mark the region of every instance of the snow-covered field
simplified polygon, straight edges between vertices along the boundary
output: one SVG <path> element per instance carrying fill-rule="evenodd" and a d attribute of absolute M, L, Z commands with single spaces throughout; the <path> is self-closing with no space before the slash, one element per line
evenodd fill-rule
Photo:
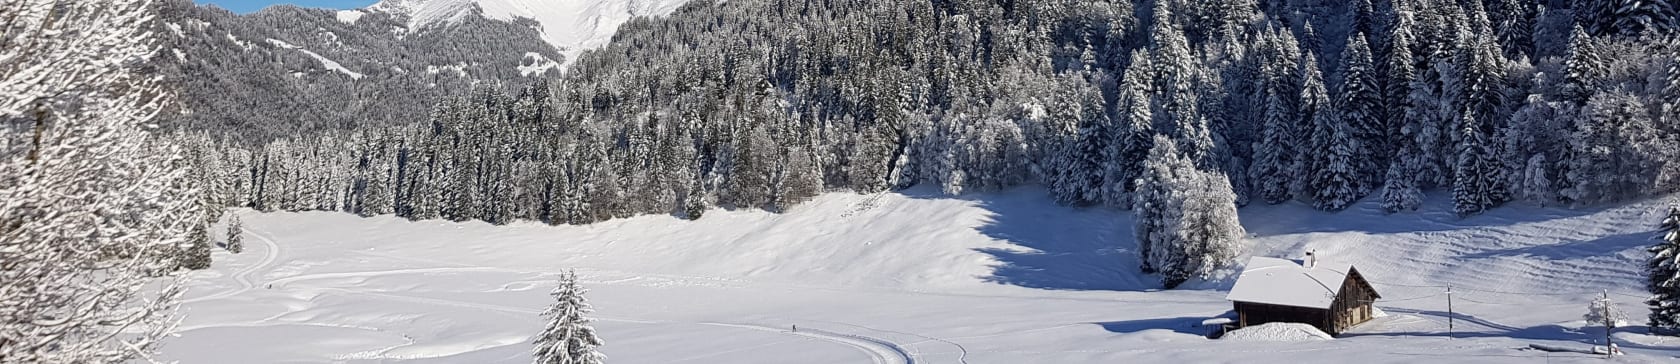
<path fill-rule="evenodd" d="M 1155 291 L 1155 278 L 1136 274 L 1129 213 L 1054 206 L 1041 190 L 1026 188 L 1002 193 L 947 198 L 924 190 L 872 195 L 831 193 L 782 214 L 753 211 L 713 211 L 697 222 L 651 215 L 584 226 L 553 227 L 530 223 L 502 226 L 323 213 L 256 213 L 244 210 L 247 252 L 235 256 L 218 250 L 213 269 L 194 273 L 181 334 L 163 348 L 164 359 L 195 363 L 416 361 L 458 363 L 528 363 L 529 337 L 539 331 L 555 273 L 575 268 L 588 288 L 609 361 L 619 363 L 1064 363 L 1154 362 L 1405 363 L 1430 362 L 1600 362 L 1594 355 L 1523 350 L 1535 343 L 1586 350 L 1603 331 L 1580 326 L 1588 300 L 1605 288 L 1638 325 L 1644 321 L 1639 263 L 1669 199 L 1581 210 L 1512 206 L 1463 220 L 1452 216 L 1445 201 L 1430 201 L 1425 212 L 1386 216 L 1370 201 L 1335 215 L 1292 204 L 1242 209 L 1254 255 L 1294 257 L 1315 248 L 1323 260 L 1351 263 L 1376 284 L 1386 316 L 1333 340 L 1296 342 L 1208 340 L 1198 323 L 1230 309 L 1223 296 L 1233 277 L 1188 284 L 1190 289 Z M 1639 325 L 1614 333 L 1628 354 L 1618 362 L 1675 362 L 1680 354 L 1680 338 L 1647 337 Z M 1452 284 L 1456 317 L 1451 334 L 1447 329 L 1445 284 Z"/>

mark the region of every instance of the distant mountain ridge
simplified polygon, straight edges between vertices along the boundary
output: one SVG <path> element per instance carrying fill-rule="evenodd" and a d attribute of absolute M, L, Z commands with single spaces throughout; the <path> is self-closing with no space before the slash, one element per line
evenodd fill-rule
<path fill-rule="evenodd" d="M 368 11 L 389 13 L 407 17 L 409 29 L 421 29 L 437 25 L 454 23 L 480 9 L 484 17 L 498 20 L 511 21 L 517 18 L 529 18 L 540 24 L 543 39 L 561 50 L 568 60 L 573 59 L 584 50 L 601 46 L 609 42 L 619 26 L 637 16 L 667 16 L 690 0 L 384 0 L 367 8 Z"/>
<path fill-rule="evenodd" d="M 179 87 L 179 108 L 168 124 L 184 130 L 201 130 L 216 135 L 228 134 L 260 143 L 275 137 L 321 130 L 405 124 L 424 121 L 439 97 L 463 94 L 480 85 L 501 85 L 505 88 L 522 87 L 540 79 L 558 79 L 558 67 L 567 58 L 541 37 L 538 24 L 526 19 L 495 20 L 476 15 L 478 8 L 469 6 L 451 21 L 415 28 L 408 13 L 372 10 L 329 10 L 280 5 L 242 16 L 216 7 L 198 6 L 186 0 L 169 0 L 160 4 L 159 34 L 163 34 L 164 48 L 153 60 L 155 70 Z"/>

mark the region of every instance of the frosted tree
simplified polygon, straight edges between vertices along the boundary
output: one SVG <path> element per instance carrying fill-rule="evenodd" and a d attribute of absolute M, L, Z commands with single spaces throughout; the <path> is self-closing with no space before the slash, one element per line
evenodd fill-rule
<path fill-rule="evenodd" d="M 1599 297 L 1591 301 L 1582 317 L 1588 326 L 1596 326 L 1603 327 L 1608 330 L 1626 325 L 1629 316 L 1622 310 L 1609 298 L 1607 292 Z"/>
<path fill-rule="evenodd" d="M 1187 40 L 1178 26 L 1174 23 L 1168 2 L 1158 2 L 1156 9 L 1156 21 L 1151 34 L 1152 43 L 1150 48 L 1155 79 L 1153 105 L 1154 124 L 1159 128 L 1158 132 L 1174 137 L 1178 151 L 1202 168 L 1215 168 L 1216 150 L 1207 119 L 1199 107 L 1200 103 L 1196 87 L 1204 81 L 1201 77 L 1206 71 L 1193 55 Z"/>
<path fill-rule="evenodd" d="M 1562 177 L 1567 186 L 1559 192 L 1565 199 L 1578 203 L 1592 203 L 1610 201 L 1635 195 L 1651 186 L 1655 182 L 1659 154 L 1651 153 L 1662 147 L 1646 108 L 1638 97 L 1618 92 L 1606 92 L 1593 96 L 1582 111 L 1582 116 L 1575 124 L 1575 130 L 1567 136 L 1568 147 L 1574 154 L 1572 159 L 1565 161 L 1567 169 Z"/>
<path fill-rule="evenodd" d="M 1105 168 L 1104 183 L 1105 201 L 1110 205 L 1130 209 L 1135 188 L 1134 183 L 1142 170 L 1142 165 L 1152 147 L 1154 131 L 1152 111 L 1150 107 L 1149 68 L 1147 53 L 1139 49 L 1132 54 L 1132 66 L 1125 71 L 1120 90 L 1121 113 L 1112 131 L 1117 134 L 1111 140 L 1105 156 Z"/>
<path fill-rule="evenodd" d="M 1293 169 L 1298 174 L 1291 187 L 1296 197 L 1312 202 L 1314 192 L 1308 191 L 1315 166 L 1313 160 L 1324 155 L 1317 148 L 1328 146 L 1318 143 L 1327 140 L 1330 129 L 1324 127 L 1325 134 L 1319 135 L 1319 122 L 1324 121 L 1327 125 L 1334 121 L 1333 110 L 1316 57 L 1308 52 L 1301 63 L 1302 84 L 1298 98 L 1300 102 L 1295 122 L 1296 140 L 1305 142 L 1305 146 L 1297 149 L 1294 159 L 1295 165 Z"/>
<path fill-rule="evenodd" d="M 1501 202 L 1493 192 L 1493 184 L 1505 182 L 1493 171 L 1501 167 L 1491 163 L 1486 138 L 1479 130 L 1475 130 L 1475 124 L 1467 114 L 1461 125 L 1461 132 L 1465 137 L 1459 143 L 1454 175 L 1453 192 L 1455 211 L 1461 217 L 1475 215 L 1495 206 Z"/>
<path fill-rule="evenodd" d="M 1348 126 L 1350 135 L 1355 142 L 1352 159 L 1354 177 L 1358 180 L 1353 198 L 1363 197 L 1379 178 L 1388 156 L 1392 155 L 1386 134 L 1383 107 L 1383 94 L 1379 86 L 1371 52 L 1364 34 L 1356 33 L 1350 36 L 1347 48 L 1342 56 L 1342 82 L 1337 100 L 1338 121 Z"/>
<path fill-rule="evenodd" d="M 156 278 L 173 266 L 172 250 L 204 215 L 177 145 L 148 136 L 156 115 L 171 100 L 158 81 L 135 68 L 156 52 L 153 3 L 143 0 L 0 0 L 0 30 L 0 96 L 0 120 L 17 120 L 20 127 L 0 130 L 0 139 L 28 140 L 0 151 L 0 219 L 0 277 L 0 363 L 117 363 L 150 358 L 160 341 L 173 331 L 175 308 L 181 291 L 178 277 Z"/>
<path fill-rule="evenodd" d="M 1638 35 L 1648 31 L 1659 32 L 1667 32 L 1676 28 L 1677 11 L 1675 4 L 1670 0 L 1588 0 L 1576 2 L 1575 7 L 1578 24 L 1585 24 L 1588 31 L 1596 35 Z"/>
<path fill-rule="evenodd" d="M 1255 159 L 1251 167 L 1251 173 L 1256 192 L 1267 204 L 1277 204 L 1288 200 L 1292 197 L 1290 185 L 1296 176 L 1294 157 L 1297 153 L 1294 136 L 1294 120 L 1290 120 L 1280 95 L 1268 93 L 1259 143 L 1254 149 Z"/>
<path fill-rule="evenodd" d="M 1246 233 L 1240 224 L 1236 207 L 1237 196 L 1232 190 L 1228 177 L 1216 171 L 1192 171 L 1193 175 L 1182 188 L 1183 198 L 1180 219 L 1173 228 L 1180 234 L 1178 247 L 1188 259 L 1185 265 L 1179 269 L 1167 269 L 1163 271 L 1163 282 L 1165 287 L 1172 288 L 1178 285 L 1180 277 L 1207 279 L 1212 277 L 1216 272 L 1229 266 L 1244 249 L 1243 237 Z"/>
<path fill-rule="evenodd" d="M 1565 100 L 1573 103 L 1577 106 L 1583 105 L 1598 89 L 1599 80 L 1605 72 L 1605 63 L 1594 40 L 1581 26 L 1577 25 L 1571 34 L 1567 48 L 1564 62 L 1565 70 L 1562 88 L 1559 96 Z"/>
<path fill-rule="evenodd" d="M 1180 154 L 1171 138 L 1157 135 L 1148 160 L 1144 164 L 1145 171 L 1138 181 L 1138 191 L 1134 213 L 1135 232 L 1139 247 L 1139 257 L 1145 272 L 1159 273 L 1164 287 L 1174 288 L 1192 278 L 1206 278 L 1219 269 L 1225 267 L 1240 252 L 1242 231 L 1235 210 L 1235 196 L 1226 177 L 1220 173 L 1200 171 L 1190 160 Z"/>
<path fill-rule="evenodd" d="M 1646 269 L 1647 279 L 1647 288 L 1653 295 L 1644 302 L 1651 307 L 1648 324 L 1653 332 L 1673 335 L 1680 334 L 1680 207 L 1671 207 L 1667 215 L 1660 224 L 1663 233 L 1660 237 L 1660 242 L 1648 249 L 1652 254 L 1647 263 Z"/>
<path fill-rule="evenodd" d="M 1417 78 L 1413 54 L 1414 39 L 1411 16 L 1402 14 L 1396 16 L 1395 24 L 1390 29 L 1387 57 L 1384 61 L 1383 88 L 1382 94 L 1384 113 L 1381 121 L 1386 127 L 1386 136 L 1391 165 L 1407 152 L 1403 151 L 1411 141 L 1406 129 L 1416 129 L 1408 115 L 1412 106 L 1410 96 L 1412 84 Z"/>
<path fill-rule="evenodd" d="M 1361 185 L 1357 168 L 1357 158 L 1360 142 L 1351 134 L 1349 126 L 1326 115 L 1331 114 L 1320 111 L 1317 128 L 1314 133 L 1313 148 L 1315 157 L 1311 159 L 1311 167 L 1308 172 L 1307 195 L 1315 208 L 1326 211 L 1340 211 L 1349 207 L 1360 198 Z"/>
<path fill-rule="evenodd" d="M 231 215 L 227 225 L 226 238 L 226 244 L 225 249 L 232 253 L 237 254 L 242 253 L 243 249 L 243 223 L 241 218 L 237 215 Z"/>
<path fill-rule="evenodd" d="M 1179 182 L 1181 174 L 1194 169 L 1194 165 L 1179 155 L 1176 144 L 1164 136 L 1156 135 L 1148 158 L 1144 161 L 1143 170 L 1135 184 L 1137 189 L 1133 198 L 1134 232 L 1138 247 L 1138 257 L 1143 273 L 1154 273 L 1166 265 L 1165 261 L 1171 258 L 1176 242 L 1176 232 L 1171 231 L 1170 222 L 1178 220 L 1182 213 L 1179 209 L 1182 199 L 1172 195 L 1172 187 Z"/>
<path fill-rule="evenodd" d="M 200 270 L 209 268 L 211 264 L 212 245 L 210 239 L 207 223 L 199 223 L 189 232 L 187 240 L 184 246 L 180 247 L 180 262 L 182 268 L 192 270 Z"/>
<path fill-rule="evenodd" d="M 551 294 L 557 301 L 545 310 L 541 315 L 549 318 L 549 322 L 541 333 L 536 336 L 533 342 L 536 346 L 533 352 L 535 364 L 598 364 L 604 362 L 605 356 L 596 349 L 604 343 L 596 334 L 595 329 L 589 325 L 593 320 L 584 316 L 594 311 L 583 295 L 589 291 L 580 286 L 575 272 L 561 273 L 559 284 Z"/>

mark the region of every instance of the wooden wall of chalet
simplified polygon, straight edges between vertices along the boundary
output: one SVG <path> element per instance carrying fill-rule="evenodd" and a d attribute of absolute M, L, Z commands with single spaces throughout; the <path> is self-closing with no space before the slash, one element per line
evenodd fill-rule
<path fill-rule="evenodd" d="M 1339 294 L 1330 309 L 1330 325 L 1332 329 L 1325 332 L 1333 334 L 1339 334 L 1352 327 L 1371 319 L 1373 314 L 1371 305 L 1377 297 L 1356 271 L 1352 271 L 1344 282 Z"/>
<path fill-rule="evenodd" d="M 1238 315 L 1238 327 L 1246 327 L 1275 322 L 1283 322 L 1304 323 L 1312 325 L 1326 332 L 1330 332 L 1330 318 L 1327 310 L 1302 307 L 1286 306 L 1246 302 L 1235 302 L 1234 307 Z"/>

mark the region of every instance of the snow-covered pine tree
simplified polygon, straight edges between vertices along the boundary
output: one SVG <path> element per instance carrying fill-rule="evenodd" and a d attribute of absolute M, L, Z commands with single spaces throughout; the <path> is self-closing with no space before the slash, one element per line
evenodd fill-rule
<path fill-rule="evenodd" d="M 1405 145 L 1413 143 L 1409 134 L 1415 134 L 1415 130 L 1408 133 L 1407 128 L 1416 129 L 1408 115 L 1412 106 L 1410 97 L 1412 84 L 1418 79 L 1413 54 L 1414 39 L 1411 16 L 1402 14 L 1397 16 L 1395 23 L 1390 29 L 1387 57 L 1384 61 L 1383 88 L 1382 92 L 1384 112 L 1381 120 L 1386 127 L 1385 134 L 1389 147 L 1389 164 L 1397 163 L 1406 152 Z"/>
<path fill-rule="evenodd" d="M 1671 0 L 1587 0 L 1574 3 L 1578 24 L 1585 25 L 1587 31 L 1599 36 L 1616 35 L 1638 35 L 1648 32 L 1660 33 L 1675 30 L 1677 16 L 1676 7 Z"/>
<path fill-rule="evenodd" d="M 139 67 L 159 52 L 155 3 L 144 0 L 4 0 L 0 31 L 0 119 L 15 127 L 5 128 L 0 139 L 23 141 L 0 151 L 0 236 L 0 326 L 0 363 L 121 363 L 151 357 L 160 341 L 172 334 L 181 283 L 178 276 L 156 279 L 175 263 L 168 254 L 204 215 L 195 186 L 201 182 L 189 180 L 180 148 L 170 141 L 150 135 L 156 114 L 170 107 L 170 90 Z"/>
<path fill-rule="evenodd" d="M 1137 189 L 1134 201 L 1134 231 L 1138 245 L 1138 257 L 1143 273 L 1155 273 L 1171 267 L 1175 269 L 1182 264 L 1183 257 L 1178 255 L 1177 231 L 1172 231 L 1174 221 L 1181 219 L 1182 213 L 1181 208 L 1183 199 L 1172 195 L 1174 187 L 1180 183 L 1184 174 L 1195 169 L 1194 165 L 1179 154 L 1175 142 L 1165 136 L 1157 135 L 1154 139 L 1152 149 L 1136 184 Z"/>
<path fill-rule="evenodd" d="M 1101 95 L 1082 77 L 1071 74 L 1063 77 L 1052 114 L 1058 117 L 1071 119 L 1061 122 L 1076 126 L 1075 131 L 1054 158 L 1056 173 L 1050 186 L 1052 193 L 1060 204 L 1082 206 L 1100 202 L 1103 177 L 1103 152 L 1110 142 L 1110 122 L 1102 110 Z"/>
<path fill-rule="evenodd" d="M 579 285 L 575 271 L 560 274 L 559 284 L 551 294 L 557 301 L 540 314 L 550 319 L 544 330 L 532 340 L 536 347 L 533 351 L 535 364 L 600 364 L 607 358 L 596 349 L 605 343 L 596 334 L 596 330 L 589 324 L 594 321 L 584 315 L 594 312 L 584 295 L 588 290 Z"/>
<path fill-rule="evenodd" d="M 1296 133 L 1295 139 L 1303 146 L 1297 148 L 1292 169 L 1297 174 L 1291 186 L 1295 197 L 1311 203 L 1315 194 L 1309 190 L 1314 168 L 1313 159 L 1322 156 L 1317 132 L 1319 119 L 1333 120 L 1333 109 L 1316 56 L 1308 52 L 1303 58 L 1301 65 L 1302 84 L 1298 98 L 1300 102 L 1294 129 Z"/>
<path fill-rule="evenodd" d="M 1587 34 L 1583 27 L 1577 24 L 1570 36 L 1564 61 L 1565 71 L 1563 82 L 1559 95 L 1561 99 L 1572 103 L 1577 106 L 1584 105 L 1587 101 L 1598 89 L 1599 80 L 1604 73 L 1605 63 L 1593 38 Z"/>
<path fill-rule="evenodd" d="M 1496 0 L 1491 2 L 1488 11 L 1493 24 L 1495 35 L 1504 52 L 1504 56 L 1511 59 L 1534 58 L 1535 46 L 1534 41 L 1536 12 L 1540 4 L 1523 0 Z"/>
<path fill-rule="evenodd" d="M 1648 249 L 1652 254 L 1647 263 L 1646 269 L 1647 279 L 1647 288 L 1653 295 L 1644 302 L 1651 308 L 1648 325 L 1653 333 L 1673 335 L 1680 334 L 1680 207 L 1671 207 L 1667 215 L 1661 222 L 1661 228 L 1663 232 L 1658 243 Z"/>
<path fill-rule="evenodd" d="M 1279 204 L 1292 198 L 1291 187 L 1293 180 L 1297 178 L 1294 159 L 1297 154 L 1295 143 L 1293 126 L 1295 121 L 1290 119 L 1280 95 L 1268 92 L 1260 138 L 1254 150 L 1255 155 L 1250 174 L 1256 191 L 1260 198 L 1268 204 Z"/>
<path fill-rule="evenodd" d="M 1120 88 L 1120 116 L 1114 131 L 1117 135 L 1111 139 L 1106 157 L 1104 181 L 1105 200 L 1109 205 L 1129 209 L 1133 207 L 1133 194 L 1136 189 L 1135 182 L 1143 170 L 1142 165 L 1153 146 L 1154 129 L 1152 111 L 1150 107 L 1150 68 L 1147 53 L 1142 50 L 1134 50 L 1131 66 L 1125 71 Z"/>
<path fill-rule="evenodd" d="M 1349 6 L 1351 21 L 1349 34 L 1376 34 L 1378 24 L 1375 9 L 1371 0 L 1356 0 Z"/>
<path fill-rule="evenodd" d="M 1487 163 L 1492 159 L 1487 157 L 1488 149 L 1485 135 L 1477 129 L 1472 116 L 1466 115 L 1460 125 L 1461 135 L 1465 136 L 1458 145 L 1453 186 L 1455 212 L 1461 217 L 1466 217 L 1480 213 L 1500 203 L 1490 192 L 1493 183 L 1504 183 L 1491 171 L 1501 167 Z"/>
<path fill-rule="evenodd" d="M 1174 137 L 1178 151 L 1202 168 L 1216 168 L 1215 146 L 1206 117 L 1199 108 L 1200 102 L 1196 87 L 1207 72 L 1191 51 L 1188 41 L 1173 20 L 1169 2 L 1159 2 L 1156 8 L 1156 23 L 1152 31 L 1150 48 L 1155 79 L 1153 105 L 1154 125 L 1158 127 L 1158 132 Z"/>
<path fill-rule="evenodd" d="M 1298 38 L 1299 43 L 1302 54 L 1312 55 L 1315 57 L 1322 54 L 1323 50 L 1322 44 L 1323 40 L 1314 28 L 1310 21 L 1304 23 L 1301 30 L 1301 34 Z M 1316 67 L 1325 67 L 1322 65 L 1313 65 Z M 1315 59 L 1308 59 L 1311 61 L 1318 61 Z"/>
<path fill-rule="evenodd" d="M 243 249 L 243 223 L 238 214 L 230 215 L 229 221 L 227 225 L 225 249 L 234 254 L 242 253 Z"/>
<path fill-rule="evenodd" d="M 1313 142 L 1312 155 L 1308 172 L 1307 195 L 1316 209 L 1327 211 L 1341 211 L 1351 206 L 1361 198 L 1361 184 L 1357 168 L 1358 162 L 1357 157 L 1361 142 L 1353 134 L 1350 126 L 1332 116 L 1333 112 L 1321 111 L 1317 113 Z"/>
<path fill-rule="evenodd" d="M 1378 82 L 1371 52 L 1364 34 L 1354 33 L 1349 38 L 1347 47 L 1342 56 L 1342 82 L 1336 104 L 1338 120 L 1349 128 L 1349 135 L 1356 141 L 1352 157 L 1352 172 L 1357 181 L 1354 200 L 1365 196 L 1381 177 L 1392 153 L 1387 136 L 1387 130 L 1383 118 L 1383 94 Z"/>
<path fill-rule="evenodd" d="M 1228 178 L 1219 173 L 1202 171 L 1192 162 L 1178 153 L 1175 142 L 1164 136 L 1156 136 L 1148 161 L 1144 163 L 1145 170 L 1139 180 L 1135 212 L 1135 230 L 1139 246 L 1139 258 L 1146 272 L 1160 273 L 1164 288 L 1174 288 L 1192 278 L 1207 278 L 1215 271 L 1228 265 L 1242 249 L 1241 240 L 1243 233 L 1235 211 L 1235 194 L 1231 191 Z"/>
<path fill-rule="evenodd" d="M 1648 152 L 1662 149 L 1647 109 L 1639 97 L 1616 91 L 1599 93 L 1590 98 L 1568 138 L 1569 150 L 1576 154 L 1570 159 L 1562 162 L 1567 166 L 1562 179 L 1566 186 L 1559 192 L 1565 199 L 1577 203 L 1593 203 L 1610 201 L 1634 195 L 1652 185 L 1658 168 L 1653 164 L 1656 157 Z"/>
<path fill-rule="evenodd" d="M 200 222 L 189 232 L 187 240 L 180 250 L 182 255 L 179 259 L 182 268 L 192 270 L 200 270 L 209 268 L 211 265 L 211 257 L 212 247 L 208 230 L 208 224 L 204 222 Z"/>
<path fill-rule="evenodd" d="M 1206 279 L 1218 271 L 1229 266 L 1244 249 L 1243 237 L 1246 233 L 1239 221 L 1236 205 L 1237 198 L 1230 185 L 1227 177 L 1217 171 L 1192 170 L 1187 185 L 1181 185 L 1183 198 L 1180 217 L 1173 228 L 1180 235 L 1178 247 L 1188 259 L 1180 270 L 1167 269 L 1163 271 L 1163 285 L 1167 288 L 1176 287 L 1180 282 L 1178 277 Z"/>

